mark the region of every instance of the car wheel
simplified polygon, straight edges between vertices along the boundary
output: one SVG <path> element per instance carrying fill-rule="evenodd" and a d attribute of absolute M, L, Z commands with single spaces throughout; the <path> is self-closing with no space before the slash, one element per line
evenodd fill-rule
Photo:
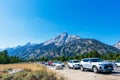
<path fill-rule="evenodd" d="M 92 70 L 93 70 L 94 73 L 97 73 L 98 71 L 97 67 L 95 65 Z"/>
<path fill-rule="evenodd" d="M 80 68 L 81 71 L 84 71 L 84 69 L 82 65 Z"/>
<path fill-rule="evenodd" d="M 68 64 L 68 68 L 71 69 L 71 68 Z"/>
<path fill-rule="evenodd" d="M 115 64 L 115 68 L 118 68 L 118 66 L 119 65 Z"/>
<path fill-rule="evenodd" d="M 74 65 L 73 66 L 74 71 L 76 69 Z"/>

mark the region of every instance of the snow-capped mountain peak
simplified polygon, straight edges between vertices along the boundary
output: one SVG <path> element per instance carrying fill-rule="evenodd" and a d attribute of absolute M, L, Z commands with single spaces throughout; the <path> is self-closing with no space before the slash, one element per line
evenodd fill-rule
<path fill-rule="evenodd" d="M 115 47 L 119 49 L 120 49 L 120 41 L 119 41 L 113 46 Z"/>
<path fill-rule="evenodd" d="M 45 42 L 44 41 L 44 45 L 52 44 L 53 42 L 56 46 L 60 46 L 72 41 L 78 39 L 80 39 L 80 37 L 72 35 L 70 35 L 66 32 L 63 33 L 52 39 Z"/>

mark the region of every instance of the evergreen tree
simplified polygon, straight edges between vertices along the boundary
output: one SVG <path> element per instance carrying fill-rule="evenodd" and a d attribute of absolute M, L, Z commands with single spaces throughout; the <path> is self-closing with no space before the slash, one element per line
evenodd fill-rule
<path fill-rule="evenodd" d="M 5 64 L 12 63 L 16 63 L 21 61 L 23 61 L 18 58 L 19 57 L 13 56 L 8 56 L 8 54 L 7 50 L 0 52 L 0 64 Z"/>

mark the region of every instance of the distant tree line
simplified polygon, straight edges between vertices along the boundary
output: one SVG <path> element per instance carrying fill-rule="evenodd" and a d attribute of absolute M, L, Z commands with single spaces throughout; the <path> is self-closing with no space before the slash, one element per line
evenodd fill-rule
<path fill-rule="evenodd" d="M 3 51 L 1 51 L 0 54 L 0 64 L 4 64 L 13 63 L 17 63 L 23 61 L 21 59 L 15 56 L 9 56 L 7 50 Z"/>
<path fill-rule="evenodd" d="M 50 61 L 48 60 L 55 61 L 66 61 L 74 59 L 76 59 L 80 60 L 84 58 L 89 58 L 93 57 L 96 58 L 100 58 L 104 60 L 120 60 L 120 53 L 113 53 L 101 54 L 96 50 L 94 50 L 88 53 L 78 55 L 72 56 L 63 56 L 57 57 L 50 59 L 43 57 L 42 56 L 39 60 L 38 58 L 37 61 Z"/>
<path fill-rule="evenodd" d="M 28 62 L 40 61 L 44 62 L 45 61 L 46 62 L 50 60 L 52 59 L 50 59 L 45 57 L 42 57 L 38 58 L 32 58 L 28 60 L 25 61 Z"/>
<path fill-rule="evenodd" d="M 7 50 L 4 51 L 0 52 L 0 64 L 16 63 L 21 62 L 29 62 L 40 61 L 44 62 L 45 61 L 46 62 L 51 60 L 52 61 L 62 61 L 62 62 L 74 59 L 80 60 L 84 58 L 87 58 L 96 57 L 100 58 L 104 60 L 120 60 L 120 53 L 113 53 L 101 54 L 96 50 L 94 50 L 88 53 L 82 54 L 71 56 L 63 56 L 51 58 L 43 57 L 30 59 L 28 60 L 19 59 L 21 58 L 14 56 L 9 56 Z"/>

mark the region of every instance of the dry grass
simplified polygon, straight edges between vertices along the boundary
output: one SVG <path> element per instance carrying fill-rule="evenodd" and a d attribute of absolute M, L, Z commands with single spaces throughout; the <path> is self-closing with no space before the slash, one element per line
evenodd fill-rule
<path fill-rule="evenodd" d="M 0 70 L 1 74 L 0 72 L 1 77 L 0 75 L 0 80 L 2 79 L 5 80 L 67 80 L 65 78 L 60 75 L 59 75 L 51 70 L 50 70 L 45 67 L 41 65 L 35 64 L 23 63 L 25 64 L 12 64 L 0 65 Z M 11 75 L 9 74 L 4 73 L 1 71 L 8 70 L 9 69 L 24 69 L 24 71 L 23 72 L 19 72 Z"/>
<path fill-rule="evenodd" d="M 33 71 L 41 69 L 41 67 L 42 65 L 35 64 L 31 63 L 32 64 L 28 63 L 24 63 L 22 64 L 6 64 L 0 65 L 0 69 L 1 71 L 7 68 L 11 68 L 20 69 L 18 68 L 25 69 L 31 69 Z"/>

